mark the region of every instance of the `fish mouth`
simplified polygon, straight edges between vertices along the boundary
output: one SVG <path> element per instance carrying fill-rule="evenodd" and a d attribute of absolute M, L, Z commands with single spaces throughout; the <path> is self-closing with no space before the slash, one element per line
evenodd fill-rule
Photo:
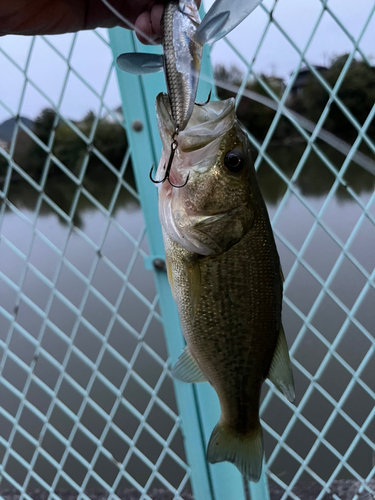
<path fill-rule="evenodd" d="M 232 128 L 236 118 L 235 111 L 235 101 L 232 97 L 224 101 L 211 101 L 203 105 L 195 105 L 191 116 L 185 129 L 179 132 L 178 139 L 179 148 L 182 152 L 187 153 L 203 148 L 219 137 L 223 136 L 226 132 Z M 175 131 L 175 126 L 172 120 L 170 104 L 168 95 L 164 93 L 160 93 L 156 99 L 156 106 L 158 126 L 163 145 L 167 150 L 170 148 L 171 138 Z"/>

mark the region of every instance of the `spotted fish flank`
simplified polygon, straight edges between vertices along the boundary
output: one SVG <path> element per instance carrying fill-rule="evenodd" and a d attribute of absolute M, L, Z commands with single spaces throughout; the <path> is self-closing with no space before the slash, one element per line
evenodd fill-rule
<path fill-rule="evenodd" d="M 159 190 L 159 213 L 162 226 L 169 280 L 178 309 L 183 332 L 187 346 L 172 371 L 174 377 L 185 382 L 200 382 L 207 380 L 215 389 L 220 401 L 221 415 L 208 444 L 207 458 L 212 463 L 227 461 L 234 463 L 247 480 L 257 481 L 261 473 L 263 453 L 263 440 L 259 417 L 259 402 L 262 383 L 268 377 L 291 402 L 294 398 L 293 379 L 287 346 L 281 322 L 281 311 L 283 282 L 279 259 L 267 211 L 257 181 L 250 153 L 249 141 L 236 117 L 233 98 L 222 102 L 211 102 L 202 107 L 195 107 L 187 128 L 179 135 L 179 147 L 174 160 L 173 181 L 177 183 L 189 173 L 189 183 L 179 190 L 165 182 Z M 163 168 L 173 125 L 168 96 L 161 93 L 157 98 L 157 117 L 163 148 L 159 169 Z"/>

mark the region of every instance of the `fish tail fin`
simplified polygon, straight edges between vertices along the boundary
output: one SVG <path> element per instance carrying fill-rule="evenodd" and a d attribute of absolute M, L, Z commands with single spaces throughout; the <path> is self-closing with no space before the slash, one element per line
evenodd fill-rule
<path fill-rule="evenodd" d="M 233 463 L 239 470 L 246 480 L 257 482 L 259 481 L 262 469 L 263 453 L 263 439 L 262 430 L 260 424 L 254 429 L 246 434 L 241 434 L 226 428 L 220 421 L 215 427 L 211 435 L 207 451 L 207 458 L 210 463 L 215 463 L 225 461 Z"/>

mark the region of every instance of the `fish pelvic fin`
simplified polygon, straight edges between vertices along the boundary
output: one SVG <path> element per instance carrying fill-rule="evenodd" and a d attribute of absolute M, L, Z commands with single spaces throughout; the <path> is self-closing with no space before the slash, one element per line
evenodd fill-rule
<path fill-rule="evenodd" d="M 262 429 L 259 422 L 257 427 L 247 434 L 241 434 L 229 429 L 220 422 L 215 427 L 211 435 L 207 451 L 207 460 L 211 463 L 215 463 L 227 461 L 235 465 L 246 480 L 255 482 L 259 481 L 262 469 L 263 453 L 263 438 Z"/>
<path fill-rule="evenodd" d="M 184 349 L 171 371 L 172 377 L 180 381 L 188 383 L 197 383 L 206 382 L 206 379 L 194 358 L 193 357 L 187 345 Z"/>
<path fill-rule="evenodd" d="M 284 396 L 292 403 L 295 401 L 295 393 L 293 375 L 287 344 L 284 331 L 282 325 L 280 327 L 277 344 L 275 350 L 268 375 L 269 379 Z"/>

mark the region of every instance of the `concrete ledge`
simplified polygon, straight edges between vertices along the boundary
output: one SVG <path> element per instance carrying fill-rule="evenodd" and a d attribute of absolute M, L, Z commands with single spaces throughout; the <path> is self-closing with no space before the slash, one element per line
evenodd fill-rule
<path fill-rule="evenodd" d="M 325 494 L 322 500 L 334 500 L 334 495 L 342 500 L 351 500 L 357 495 L 357 500 L 375 500 L 375 480 L 368 481 L 368 486 L 372 493 L 366 490 L 358 494 L 359 490 L 361 486 L 361 482 L 350 480 L 336 480 L 332 482 L 329 492 Z M 293 493 L 302 500 L 316 500 L 321 491 L 321 486 L 317 483 L 296 485 L 293 489 Z M 117 497 L 121 500 L 140 500 L 141 494 L 135 489 L 124 489 L 116 492 Z M 148 495 L 154 500 L 175 500 L 173 494 L 167 490 L 161 489 L 154 489 Z M 109 500 L 110 494 L 105 491 L 92 491 L 88 490 L 84 493 L 92 500 Z M 57 490 L 56 495 L 62 500 L 76 500 L 79 494 L 74 490 Z M 0 500 L 19 500 L 20 494 L 15 490 L 0 490 Z M 284 489 L 274 484 L 270 486 L 270 494 L 271 500 L 280 500 L 284 493 Z M 45 490 L 35 490 L 27 494 L 34 500 L 48 500 L 50 494 Z M 191 494 L 186 492 L 181 494 L 182 500 L 195 500 Z"/>

